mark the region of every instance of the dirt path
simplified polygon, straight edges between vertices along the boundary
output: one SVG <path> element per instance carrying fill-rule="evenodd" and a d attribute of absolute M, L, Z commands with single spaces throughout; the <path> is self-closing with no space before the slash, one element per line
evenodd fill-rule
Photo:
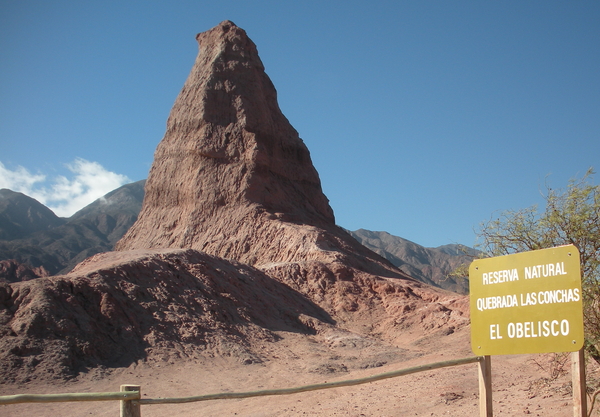
<path fill-rule="evenodd" d="M 107 372 L 95 370 L 74 381 L 52 385 L 33 382 L 23 386 L 0 386 L 0 394 L 22 393 L 118 391 L 121 383 L 141 384 L 143 397 L 148 398 L 197 395 L 222 392 L 234 392 L 288 387 L 358 378 L 423 364 L 471 356 L 465 331 L 447 337 L 439 347 L 423 354 L 407 349 L 374 344 L 344 343 L 328 348 L 316 341 L 311 342 L 294 335 L 286 335 L 281 341 L 267 347 L 271 359 L 261 363 L 242 365 L 237 360 L 220 358 L 189 361 L 153 361 Z M 163 416 L 249 416 L 256 417 L 279 416 L 478 416 L 478 385 L 476 364 L 468 364 L 370 383 L 364 385 L 289 395 L 230 400 L 218 400 L 178 405 L 147 405 L 142 407 L 142 417 Z M 541 416 L 569 417 L 573 414 L 569 373 L 550 383 L 543 383 L 544 372 L 532 362 L 533 355 L 496 356 L 492 359 L 494 416 Z M 39 416 L 118 416 L 118 402 L 86 403 L 23 404 L 0 407 L 0 414 L 6 417 Z"/>

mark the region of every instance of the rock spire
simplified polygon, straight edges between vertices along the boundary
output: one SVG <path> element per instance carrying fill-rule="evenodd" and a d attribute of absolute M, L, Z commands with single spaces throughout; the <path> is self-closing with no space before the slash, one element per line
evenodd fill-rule
<path fill-rule="evenodd" d="M 157 149 L 146 187 L 145 201 L 138 221 L 118 245 L 118 249 L 165 247 L 188 247 L 209 251 L 221 256 L 240 258 L 251 240 L 258 237 L 246 227 L 261 229 L 271 220 L 301 224 L 334 225 L 333 212 L 321 189 L 320 181 L 307 148 L 278 106 L 276 90 L 265 72 L 256 47 L 244 30 L 229 21 L 225 21 L 214 28 L 196 36 L 200 50 L 191 72 L 170 113 L 166 134 Z M 220 239 L 220 249 L 211 251 L 210 242 Z"/>
<path fill-rule="evenodd" d="M 407 277 L 360 244 L 335 224 L 333 212 L 321 188 L 319 176 L 312 163 L 308 149 L 279 108 L 275 88 L 266 74 L 255 45 L 241 28 L 229 21 L 225 21 L 212 29 L 198 35 L 199 53 L 191 72 L 170 113 L 164 138 L 158 146 L 146 185 L 144 202 L 138 220 L 116 246 L 117 250 L 161 248 L 189 248 L 263 268 L 269 268 L 288 263 L 321 262 L 329 268 L 335 263 L 379 274 Z"/>
<path fill-rule="evenodd" d="M 275 89 L 266 75 L 255 46 L 242 29 L 227 21 L 197 37 L 201 51 L 168 119 L 166 134 L 156 151 L 140 216 L 117 245 L 117 251 L 93 255 L 74 268 L 68 275 L 34 279 L 16 283 L 0 283 L 0 381 L 26 382 L 34 378 L 56 381 L 56 377 L 75 376 L 97 366 L 138 368 L 138 363 L 169 362 L 175 357 L 179 367 L 184 358 L 236 357 L 243 364 L 274 360 L 282 364 L 286 357 L 298 357 L 304 352 L 323 352 L 328 361 L 339 346 L 347 352 L 345 339 L 357 349 L 378 345 L 388 361 L 390 346 L 405 346 L 409 335 L 420 352 L 426 342 L 450 334 L 467 325 L 468 299 L 420 284 L 362 245 L 337 226 L 306 146 L 278 108 Z M 309 344 L 311 348 L 295 349 L 297 341 Z M 397 349 L 404 358 L 408 348 Z"/>
<path fill-rule="evenodd" d="M 147 183 L 145 201 L 138 221 L 118 245 L 118 249 L 165 247 L 188 247 L 210 251 L 210 242 L 218 238 L 231 241 L 214 254 L 221 256 L 239 258 L 248 240 L 256 237 L 243 224 L 260 229 L 270 220 L 322 226 L 334 224 L 334 215 L 322 190 L 319 177 L 312 163 L 308 149 L 278 107 L 276 89 L 266 74 L 255 45 L 243 30 L 230 21 L 224 21 L 213 29 L 197 35 L 199 53 L 191 72 L 170 113 L 165 136 L 157 148 Z"/>

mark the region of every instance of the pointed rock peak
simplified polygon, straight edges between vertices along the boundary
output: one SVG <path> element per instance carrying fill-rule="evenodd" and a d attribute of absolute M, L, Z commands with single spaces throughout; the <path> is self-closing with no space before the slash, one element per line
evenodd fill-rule
<path fill-rule="evenodd" d="M 208 31 L 200 33 L 196 35 L 196 39 L 200 42 L 200 40 L 203 36 L 207 36 L 207 34 L 213 34 L 213 32 L 218 33 L 227 34 L 230 30 L 237 31 L 247 37 L 246 32 L 242 29 L 238 27 L 235 23 L 229 20 L 223 20 L 220 24 L 216 26 L 212 29 Z"/>
<path fill-rule="evenodd" d="M 253 63 L 263 69 L 258 54 L 256 46 L 247 35 L 245 31 L 234 24 L 233 22 L 226 20 L 214 28 L 208 31 L 200 33 L 196 36 L 200 49 L 200 55 L 212 62 L 217 66 L 221 66 L 224 64 L 232 61 L 237 62 Z"/>
<path fill-rule="evenodd" d="M 216 28 L 220 28 L 224 31 L 222 32 L 227 32 L 233 27 L 237 29 L 244 30 L 240 28 L 235 24 L 235 23 L 229 20 L 224 20 L 217 26 L 216 27 Z"/>
<path fill-rule="evenodd" d="M 239 259 L 259 230 L 264 230 L 271 221 L 317 226 L 335 226 L 333 212 L 321 188 L 319 176 L 313 165 L 307 147 L 278 107 L 276 90 L 265 72 L 256 47 L 243 30 L 228 20 L 214 28 L 197 35 L 199 52 L 191 72 L 170 113 L 164 138 L 158 146 L 146 186 L 145 200 L 138 221 L 117 247 L 121 249 L 164 247 L 188 247 L 208 251 L 211 244 L 219 240 L 221 249 L 213 254 Z M 233 240 L 237 249 L 226 250 L 223 240 Z"/>

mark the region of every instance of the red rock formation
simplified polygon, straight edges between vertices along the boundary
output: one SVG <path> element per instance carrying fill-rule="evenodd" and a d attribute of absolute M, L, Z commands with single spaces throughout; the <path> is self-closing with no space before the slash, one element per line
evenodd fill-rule
<path fill-rule="evenodd" d="M 295 291 L 249 266 L 224 260 L 191 250 L 154 250 L 147 251 L 110 252 L 93 256 L 76 267 L 69 275 L 44 278 L 8 285 L 0 282 L 0 383 L 71 377 L 90 368 L 100 366 L 124 366 L 147 357 L 194 357 L 202 354 L 232 356 L 246 363 L 261 361 L 254 344 L 278 339 L 272 331 L 297 331 L 310 334 L 315 332 L 305 322 L 309 320 L 326 323 L 334 322 L 326 312 Z"/>
<path fill-rule="evenodd" d="M 321 189 L 320 180 L 311 160 L 308 149 L 278 107 L 276 90 L 266 74 L 255 45 L 241 28 L 226 20 L 216 27 L 197 36 L 200 51 L 193 68 L 169 115 L 166 134 L 157 149 L 146 187 L 145 201 L 137 222 L 117 245 L 117 250 L 140 248 L 192 248 L 255 265 L 276 262 L 304 261 L 309 259 L 336 260 L 335 256 L 327 256 L 327 251 L 360 252 L 364 255 L 371 256 L 335 225 L 333 212 Z"/>
<path fill-rule="evenodd" d="M 367 343 L 391 342 L 400 346 L 406 332 L 415 330 L 437 338 L 469 323 L 462 313 L 469 307 L 464 297 L 436 292 L 419 282 L 410 287 L 402 280 L 379 278 L 347 268 L 341 270 L 314 263 L 307 270 L 296 266 L 295 274 L 287 277 L 287 286 L 257 269 L 234 261 L 228 261 L 193 250 L 154 249 L 103 253 L 95 255 L 78 265 L 69 275 L 40 278 L 12 284 L 0 283 L 0 384 L 69 378 L 96 367 L 125 367 L 139 360 L 164 361 L 217 356 L 232 357 L 245 364 L 278 359 L 266 353 L 264 345 L 278 341 L 290 332 L 311 336 L 311 343 L 327 347 L 331 342 L 327 332 L 337 334 L 353 329 Z M 336 280 L 336 275 L 346 277 L 346 281 Z M 332 317 L 328 309 L 339 312 Z"/>
<path fill-rule="evenodd" d="M 86 367 L 124 365 L 136 360 L 173 353 L 187 358 L 208 352 L 212 355 L 235 355 L 252 362 L 267 354 L 261 345 L 275 341 L 287 331 L 318 335 L 329 325 L 370 338 L 400 344 L 404 332 L 414 330 L 431 335 L 448 334 L 467 323 L 465 298 L 418 283 L 363 246 L 335 224 L 333 215 L 306 147 L 278 108 L 275 89 L 266 75 L 255 46 L 242 29 L 227 21 L 197 37 L 201 51 L 168 119 L 166 134 L 156 151 L 141 212 L 136 223 L 117 245 L 119 251 L 96 255 L 80 264 L 68 275 L 0 285 L 0 375 L 7 380 L 25 381 L 28 376 L 74 375 Z M 329 343 L 327 337 L 315 338 L 314 343 Z"/>
<path fill-rule="evenodd" d="M 43 266 L 39 267 L 31 267 L 12 259 L 0 261 L 0 282 L 14 282 L 25 281 L 40 277 L 50 276 L 50 274 Z"/>
<path fill-rule="evenodd" d="M 169 115 L 166 134 L 158 146 L 147 183 L 143 207 L 136 223 L 117 244 L 117 250 L 156 248 L 192 248 L 223 258 L 236 260 L 253 266 L 304 294 L 332 314 L 345 315 L 373 310 L 374 299 L 381 300 L 376 288 L 387 285 L 398 286 L 392 293 L 404 285 L 423 288 L 407 275 L 362 245 L 335 224 L 334 215 L 321 188 L 320 181 L 305 145 L 278 107 L 276 91 L 265 72 L 256 47 L 243 30 L 226 20 L 216 27 L 197 36 L 200 50 L 193 68 Z M 439 294 L 424 297 L 436 298 Z"/>

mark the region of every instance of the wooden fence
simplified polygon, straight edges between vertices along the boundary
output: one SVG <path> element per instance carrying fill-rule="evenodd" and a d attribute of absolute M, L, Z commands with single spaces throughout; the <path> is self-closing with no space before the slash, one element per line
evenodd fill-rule
<path fill-rule="evenodd" d="M 120 417 L 141 417 L 141 406 L 157 404 L 176 404 L 224 399 L 238 399 L 264 396 L 283 395 L 358 385 L 372 382 L 436 369 L 473 363 L 478 362 L 480 410 L 480 417 L 492 417 L 491 370 L 491 359 L 488 355 L 484 357 L 471 357 L 439 362 L 407 368 L 357 379 L 347 380 L 302 386 L 293 388 L 262 390 L 256 391 L 233 393 L 220 393 L 188 397 L 144 399 L 141 398 L 141 387 L 137 385 L 121 385 L 121 392 L 85 393 L 46 394 L 20 394 L 5 396 L 0 396 L 0 405 L 24 403 L 71 402 L 80 401 L 120 401 Z M 586 410 L 585 399 L 583 404 L 575 405 L 574 416 L 590 416 L 597 396 L 600 394 L 600 389 L 592 395 L 589 415 Z M 574 400 L 576 400 L 575 389 L 574 390 Z M 574 384 L 576 379 L 574 372 Z"/>
<path fill-rule="evenodd" d="M 460 359 L 439 362 L 407 368 L 357 379 L 347 380 L 302 386 L 293 388 L 277 389 L 232 393 L 223 393 L 203 395 L 190 397 L 141 399 L 141 387 L 137 385 L 121 385 L 121 392 L 48 394 L 20 394 L 4 396 L 0 396 L 0 405 L 24 403 L 69 402 L 80 401 L 101 401 L 120 400 L 120 417 L 141 417 L 141 406 L 157 404 L 176 404 L 223 399 L 237 399 L 264 396 L 281 395 L 358 385 L 435 369 L 479 362 L 480 366 L 485 363 L 485 357 L 469 357 Z"/>

